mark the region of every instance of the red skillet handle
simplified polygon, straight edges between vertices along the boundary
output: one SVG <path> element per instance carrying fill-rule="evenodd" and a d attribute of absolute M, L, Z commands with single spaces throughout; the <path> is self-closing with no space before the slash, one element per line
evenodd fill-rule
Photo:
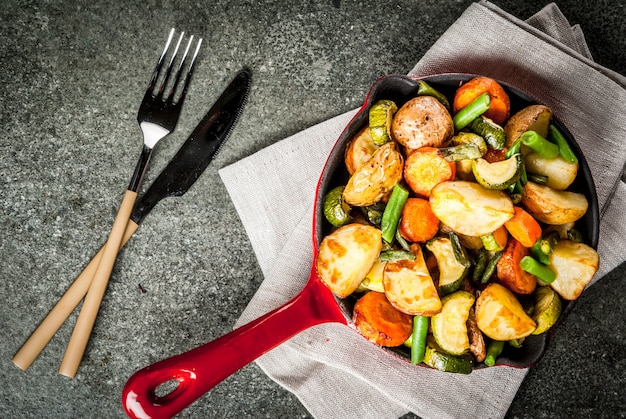
<path fill-rule="evenodd" d="M 304 330 L 315 325 L 328 322 L 337 322 L 346 324 L 346 320 L 329 290 L 321 282 L 312 270 L 312 276 L 303 290 L 288 303 L 245 325 L 213 341 L 182 354 L 161 361 L 144 368 L 130 377 L 123 390 L 122 402 L 126 412 L 132 418 L 172 417 L 178 413 L 229 376 L 280 344 Z M 167 395 L 157 395 L 156 391 L 159 386 L 173 380 L 177 381 L 177 387 Z"/>

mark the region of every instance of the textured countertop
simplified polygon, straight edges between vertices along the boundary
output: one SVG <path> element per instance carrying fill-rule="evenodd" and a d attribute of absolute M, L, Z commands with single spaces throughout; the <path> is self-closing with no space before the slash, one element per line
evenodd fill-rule
<path fill-rule="evenodd" d="M 218 174 L 219 169 L 303 129 L 361 105 L 369 85 L 384 73 L 406 73 L 471 2 L 454 0 L 396 1 L 337 2 L 171 1 L 4 1 L 0 16 L 0 57 L 2 122 L 0 171 L 2 235 L 0 239 L 0 322 L 2 333 L 0 341 L 0 409 L 2 417 L 124 417 L 119 394 L 128 377 L 141 367 L 227 334 L 263 279 L 247 237 Z M 13 365 L 11 358 L 95 252 L 102 246 L 141 149 L 141 136 L 135 117 L 151 69 L 171 26 L 205 38 L 201 57 L 177 131 L 157 146 L 144 185 L 149 185 L 240 67 L 250 67 L 254 79 L 248 104 L 228 142 L 201 178 L 184 197 L 163 201 L 155 208 L 119 256 L 81 367 L 73 380 L 56 373 L 77 316 L 76 311 L 26 373 Z M 622 417 L 626 415 L 625 341 L 624 337 L 626 264 L 621 265 L 582 296 L 567 322 L 560 329 L 543 359 L 532 369 L 511 406 L 507 417 Z M 310 417 L 297 398 L 267 378 L 254 363 L 233 375 L 184 411 L 180 417 Z M 580 24 L 596 62 L 626 75 L 626 2 L 563 0 L 557 3 L 571 24 Z M 546 5 L 547 1 L 494 0 L 503 9 L 525 20 Z"/>

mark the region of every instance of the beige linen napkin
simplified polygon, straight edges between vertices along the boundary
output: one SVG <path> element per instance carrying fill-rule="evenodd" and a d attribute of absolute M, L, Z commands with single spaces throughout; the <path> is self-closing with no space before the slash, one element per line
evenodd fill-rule
<path fill-rule="evenodd" d="M 409 74 L 420 75 L 444 72 L 463 72 L 487 75 L 515 85 L 550 106 L 578 140 L 587 158 L 595 179 L 602 214 L 600 244 L 601 268 L 596 278 L 600 278 L 626 259 L 626 248 L 622 239 L 626 231 L 626 185 L 620 179 L 626 158 L 626 147 L 619 146 L 626 136 L 626 124 L 621 117 L 626 110 L 626 81 L 622 76 L 599 66 L 592 61 L 579 27 L 571 27 L 555 5 L 550 4 L 524 23 L 488 2 L 472 4 L 420 61 Z M 497 367 L 475 371 L 469 376 L 440 373 L 426 368 L 416 368 L 381 351 L 347 327 L 339 324 L 325 324 L 308 329 L 258 359 L 257 363 L 271 378 L 295 394 L 315 418 L 396 418 L 410 411 L 424 418 L 469 417 L 503 417 L 528 370 Z M 265 279 L 236 325 L 240 326 L 283 304 L 300 292 L 307 280 L 312 262 L 311 225 L 315 187 L 328 153 L 344 127 L 357 111 L 351 111 L 290 137 L 223 169 L 220 173 L 249 236 Z M 588 104 L 601 101 L 605 104 L 600 111 Z"/>

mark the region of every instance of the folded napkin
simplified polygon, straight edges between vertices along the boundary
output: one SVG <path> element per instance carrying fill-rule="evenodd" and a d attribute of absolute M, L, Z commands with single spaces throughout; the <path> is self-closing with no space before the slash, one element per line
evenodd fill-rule
<path fill-rule="evenodd" d="M 626 248 L 622 239 L 626 233 L 626 185 L 621 179 L 626 156 L 626 147 L 619 146 L 626 136 L 626 124 L 622 117 L 626 110 L 626 78 L 593 62 L 579 26 L 571 27 L 556 5 L 550 4 L 524 23 L 488 2 L 473 3 L 433 46 L 411 71 L 411 76 L 448 72 L 462 72 L 486 75 L 512 84 L 550 106 L 577 139 L 587 158 L 596 183 L 602 216 L 600 242 L 601 268 L 595 278 L 600 278 L 626 259 Z M 257 363 L 271 378 L 296 395 L 315 418 L 396 418 L 410 411 L 424 418 L 468 417 L 503 417 L 528 370 L 497 367 L 475 371 L 467 376 L 442 373 L 424 368 L 417 368 L 379 350 L 348 327 L 338 324 L 323 324 L 304 331 L 258 359 Z M 250 239 L 265 279 L 236 325 L 240 326 L 283 304 L 300 292 L 307 280 L 312 263 L 311 224 L 316 184 L 328 154 L 343 128 L 355 114 L 356 110 L 331 119 L 266 148 L 219 171 Z M 600 110 L 590 104 L 604 103 Z"/>

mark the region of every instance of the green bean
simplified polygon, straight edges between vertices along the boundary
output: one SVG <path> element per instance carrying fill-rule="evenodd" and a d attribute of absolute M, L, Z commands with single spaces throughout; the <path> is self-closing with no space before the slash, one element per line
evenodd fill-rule
<path fill-rule="evenodd" d="M 577 163 L 578 159 L 565 138 L 555 125 L 549 124 L 549 135 L 550 139 L 558 146 L 559 150 L 559 154 L 566 160 L 572 163 Z"/>
<path fill-rule="evenodd" d="M 543 185 L 547 184 L 548 180 L 549 180 L 548 176 L 534 173 L 527 173 L 527 179 L 535 183 Z"/>
<path fill-rule="evenodd" d="M 522 144 L 521 138 L 518 138 L 508 150 L 506 151 L 505 156 L 506 159 L 511 158 L 513 155 L 521 152 L 521 142 Z"/>
<path fill-rule="evenodd" d="M 424 358 L 426 347 L 426 341 L 429 324 L 429 317 L 416 315 L 413 319 L 413 331 L 411 341 L 411 363 L 414 365 L 421 363 Z"/>
<path fill-rule="evenodd" d="M 406 251 L 410 251 L 410 243 L 401 235 L 399 227 L 396 231 L 395 238 L 398 243 L 402 249 Z"/>
<path fill-rule="evenodd" d="M 495 362 L 498 356 L 502 353 L 504 346 L 504 342 L 500 341 L 492 340 L 489 344 L 487 348 L 487 353 L 484 362 L 487 366 L 491 366 L 495 365 Z"/>
<path fill-rule="evenodd" d="M 478 252 L 477 259 L 474 269 L 472 279 L 476 283 L 480 283 L 488 261 L 488 251 L 482 247 Z"/>
<path fill-rule="evenodd" d="M 462 109 L 454 116 L 453 121 L 456 132 L 464 128 L 488 109 L 490 105 L 490 97 L 488 93 L 483 93 Z"/>
<path fill-rule="evenodd" d="M 543 239 L 541 238 L 531 247 L 531 252 L 536 259 L 541 263 L 547 266 L 550 262 L 548 257 L 548 253 L 545 253 L 543 243 L 542 245 Z"/>
<path fill-rule="evenodd" d="M 530 256 L 524 256 L 520 262 L 522 270 L 523 270 L 535 276 L 539 279 L 545 283 L 549 283 L 553 282 L 556 277 L 555 272 L 532 257 Z"/>
<path fill-rule="evenodd" d="M 387 261 L 408 260 L 415 260 L 416 256 L 415 254 L 409 251 L 403 250 L 397 250 L 393 249 L 389 250 L 382 251 L 379 255 L 379 261 Z"/>
<path fill-rule="evenodd" d="M 489 281 L 496 270 L 498 262 L 502 256 L 502 252 L 496 252 L 489 260 L 481 277 L 480 283 L 484 284 Z"/>
<path fill-rule="evenodd" d="M 382 238 L 388 243 L 392 242 L 397 229 L 402 210 L 409 196 L 409 191 L 399 184 L 396 184 L 393 190 L 390 198 L 386 206 L 382 216 L 381 222 Z"/>
<path fill-rule="evenodd" d="M 542 157 L 548 159 L 556 158 L 559 154 L 559 147 L 555 144 L 550 142 L 534 131 L 527 131 L 520 136 L 522 143 L 538 154 Z"/>
<path fill-rule="evenodd" d="M 418 93 L 417 91 L 418 96 L 431 96 L 435 98 L 441 102 L 449 111 L 450 109 L 450 105 L 447 97 L 435 89 L 423 80 L 420 80 L 418 84 Z"/>

